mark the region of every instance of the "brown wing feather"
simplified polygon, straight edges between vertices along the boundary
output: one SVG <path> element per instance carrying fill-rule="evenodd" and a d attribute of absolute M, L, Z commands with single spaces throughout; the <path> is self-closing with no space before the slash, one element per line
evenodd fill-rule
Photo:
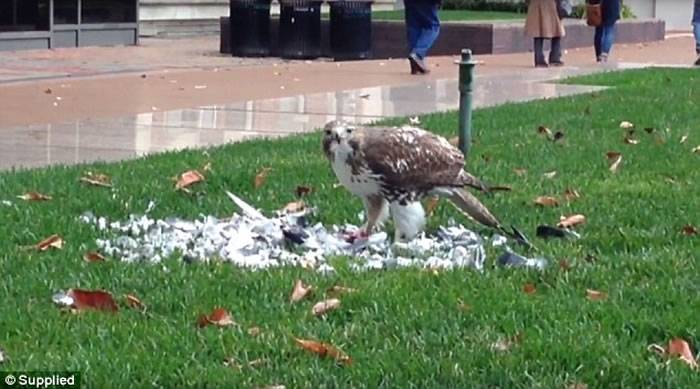
<path fill-rule="evenodd" d="M 460 186 L 467 185 L 479 187 L 483 187 L 479 180 L 463 171 L 464 159 L 460 151 L 443 138 L 423 130 L 411 127 L 400 128 L 363 128 L 358 136 L 362 143 L 360 149 L 367 164 L 373 173 L 382 175 L 387 184 L 413 190 L 429 190 L 435 187 L 444 186 Z"/>

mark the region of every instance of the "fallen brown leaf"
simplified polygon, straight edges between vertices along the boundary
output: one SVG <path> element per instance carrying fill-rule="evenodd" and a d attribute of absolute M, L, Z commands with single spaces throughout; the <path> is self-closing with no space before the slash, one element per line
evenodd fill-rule
<path fill-rule="evenodd" d="M 40 251 L 46 251 L 51 248 L 60 249 L 62 248 L 65 242 L 58 234 L 54 234 L 35 244 L 35 248 Z"/>
<path fill-rule="evenodd" d="M 534 201 L 535 206 L 536 205 L 543 206 L 557 206 L 559 205 L 559 201 L 555 198 L 550 196 L 538 196 Z"/>
<path fill-rule="evenodd" d="M 313 192 L 313 188 L 309 186 L 307 186 L 299 185 L 301 186 L 297 186 L 295 192 L 297 197 L 302 197 L 309 194 Z"/>
<path fill-rule="evenodd" d="M 354 293 L 358 291 L 357 289 L 353 288 L 336 285 L 334 285 L 326 290 L 326 293 L 330 295 L 338 295 L 350 293 Z"/>
<path fill-rule="evenodd" d="M 569 261 L 566 259 L 561 259 L 559 262 L 559 268 L 564 271 L 567 271 L 571 269 L 571 265 Z"/>
<path fill-rule="evenodd" d="M 688 135 L 686 134 L 684 135 L 680 138 L 680 139 L 679 143 L 682 144 L 686 142 L 688 138 Z"/>
<path fill-rule="evenodd" d="M 687 236 L 691 236 L 698 235 L 698 229 L 692 225 L 688 224 L 689 225 L 685 225 L 682 229 L 682 233 Z"/>
<path fill-rule="evenodd" d="M 299 201 L 294 201 L 287 204 L 279 211 L 286 214 L 294 213 L 302 211 L 306 208 L 305 202 L 302 200 L 297 200 Z"/>
<path fill-rule="evenodd" d="M 294 338 L 295 342 L 303 349 L 316 354 L 321 357 L 326 357 L 334 359 L 337 361 L 348 365 L 352 363 L 352 359 L 347 355 L 335 347 L 329 344 L 324 343 L 313 340 L 309 340 Z"/>
<path fill-rule="evenodd" d="M 532 294 L 536 293 L 536 288 L 534 284 L 530 283 L 527 283 L 523 285 L 523 292 L 527 294 Z"/>
<path fill-rule="evenodd" d="M 693 369 L 698 369 L 698 364 L 692 352 L 688 343 L 684 340 L 680 338 L 674 338 L 669 342 L 667 350 L 668 355 L 672 357 L 677 357 L 687 364 Z"/>
<path fill-rule="evenodd" d="M 692 153 L 696 153 L 700 154 L 700 145 L 695 147 L 691 150 Z"/>
<path fill-rule="evenodd" d="M 539 126 L 537 130 L 538 134 L 545 135 L 548 137 L 552 135 L 552 133 L 550 129 L 544 126 Z"/>
<path fill-rule="evenodd" d="M 624 143 L 632 145 L 636 145 L 639 144 L 639 140 L 634 138 L 630 135 L 628 134 L 624 139 Z"/>
<path fill-rule="evenodd" d="M 553 178 L 557 175 L 557 172 L 555 171 L 549 171 L 551 172 L 546 172 L 542 175 L 546 178 L 552 179 Z"/>
<path fill-rule="evenodd" d="M 38 192 L 28 192 L 24 194 L 17 196 L 20 199 L 27 201 L 47 201 L 52 199 L 52 197 Z"/>
<path fill-rule="evenodd" d="M 439 203 L 440 198 L 437 196 L 430 196 L 424 201 L 425 211 L 428 216 L 432 215 L 437 207 Z"/>
<path fill-rule="evenodd" d="M 572 200 L 580 198 L 580 194 L 577 190 L 569 188 L 567 188 L 564 193 L 564 196 L 567 201 L 572 201 Z"/>
<path fill-rule="evenodd" d="M 105 261 L 105 257 L 101 254 L 98 252 L 88 252 L 84 254 L 83 259 L 87 262 L 100 262 Z"/>
<path fill-rule="evenodd" d="M 562 216 L 558 224 L 557 223 L 557 227 L 562 228 L 570 228 L 575 226 L 586 222 L 585 216 L 581 214 L 575 214 L 566 217 Z"/>
<path fill-rule="evenodd" d="M 290 302 L 297 302 L 307 297 L 311 294 L 313 290 L 313 286 L 309 285 L 304 285 L 301 280 L 297 280 L 294 285 L 292 292 L 290 296 Z"/>
<path fill-rule="evenodd" d="M 258 189 L 263 186 L 266 180 L 269 173 L 272 169 L 269 167 L 265 167 L 259 171 L 256 175 L 254 179 L 254 189 Z"/>
<path fill-rule="evenodd" d="M 199 171 L 195 170 L 190 170 L 180 174 L 177 180 L 175 187 L 176 190 L 183 190 L 192 185 L 200 182 L 205 180 L 205 178 Z"/>
<path fill-rule="evenodd" d="M 86 172 L 84 176 L 80 178 L 80 181 L 91 185 L 105 187 L 112 187 L 111 181 L 108 175 L 98 173 Z"/>
<path fill-rule="evenodd" d="M 607 293 L 606 293 L 591 289 L 586 289 L 586 296 L 588 300 L 594 301 L 598 301 L 603 300 L 607 298 Z"/>
<path fill-rule="evenodd" d="M 144 310 L 145 308 L 144 304 L 136 296 L 129 294 L 128 293 L 125 297 L 126 303 L 128 307 L 133 309 L 140 310 Z"/>
<path fill-rule="evenodd" d="M 609 170 L 615 174 L 618 170 L 622 161 L 622 157 L 621 153 L 612 151 L 606 153 L 609 165 Z"/>
<path fill-rule="evenodd" d="M 73 299 L 73 304 L 71 307 L 78 311 L 88 309 L 108 311 L 114 312 L 118 311 L 118 307 L 114 299 L 110 293 L 105 291 L 97 290 L 70 289 L 66 294 Z"/>
<path fill-rule="evenodd" d="M 236 324 L 232 319 L 230 315 L 227 311 L 222 308 L 215 308 L 210 315 L 200 315 L 198 319 L 198 324 L 200 328 L 204 327 L 210 324 L 221 327 L 231 326 Z"/>
<path fill-rule="evenodd" d="M 565 134 L 561 131 L 557 131 L 554 135 L 552 140 L 555 142 L 562 140 L 565 136 Z"/>
<path fill-rule="evenodd" d="M 44 90 L 44 93 L 47 94 L 52 94 L 53 92 L 51 88 L 47 88 L 48 89 Z"/>
<path fill-rule="evenodd" d="M 634 124 L 628 121 L 622 121 L 619 126 L 622 129 L 629 129 L 634 128 Z"/>
<path fill-rule="evenodd" d="M 521 176 L 525 175 L 527 173 L 527 169 L 523 168 L 514 168 L 513 171 L 516 175 Z"/>
<path fill-rule="evenodd" d="M 341 303 L 339 299 L 335 298 L 331 298 L 317 303 L 312 307 L 312 314 L 316 316 L 320 316 L 324 315 L 329 312 L 338 308 L 339 308 Z"/>

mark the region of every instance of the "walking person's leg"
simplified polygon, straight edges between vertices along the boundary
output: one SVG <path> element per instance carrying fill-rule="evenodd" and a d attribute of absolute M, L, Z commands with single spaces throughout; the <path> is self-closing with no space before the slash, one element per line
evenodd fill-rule
<path fill-rule="evenodd" d="M 694 4 L 693 21 L 693 26 L 694 34 L 696 45 L 696 53 L 698 57 L 695 63 L 696 66 L 700 66 L 700 0 L 695 0 Z"/>
<path fill-rule="evenodd" d="M 427 57 L 428 52 L 439 35 L 440 27 L 440 23 L 438 15 L 438 2 L 429 0 L 416 0 L 415 16 L 417 20 L 416 24 L 420 26 L 420 32 L 417 37 L 415 44 L 409 55 L 409 59 L 414 66 L 416 66 L 421 73 L 428 73 L 429 71 L 423 60 Z"/>
<path fill-rule="evenodd" d="M 597 26 L 596 28 L 595 26 L 594 43 L 594 48 L 597 62 L 601 62 L 602 45 L 603 31 L 603 27 L 601 26 Z"/>
<path fill-rule="evenodd" d="M 406 30 L 408 49 L 409 53 L 413 53 L 416 47 L 416 44 L 421 33 L 421 26 L 417 11 L 417 6 L 415 0 L 406 0 L 404 2 L 405 10 L 404 8 Z M 409 61 L 411 68 L 411 73 L 414 74 L 418 73 L 418 69 L 413 61 Z"/>
<path fill-rule="evenodd" d="M 606 62 L 612 49 L 616 36 L 616 24 L 615 23 L 611 24 L 602 26 L 601 51 L 601 62 Z"/>
<path fill-rule="evenodd" d="M 549 55 L 549 64 L 555 66 L 560 66 L 564 65 L 564 64 L 561 58 L 562 57 L 561 44 L 561 37 L 555 37 L 551 39 L 551 47 Z"/>
<path fill-rule="evenodd" d="M 544 44 L 544 38 L 534 38 L 534 61 L 536 67 L 547 67 L 548 65 L 545 59 L 543 46 Z"/>

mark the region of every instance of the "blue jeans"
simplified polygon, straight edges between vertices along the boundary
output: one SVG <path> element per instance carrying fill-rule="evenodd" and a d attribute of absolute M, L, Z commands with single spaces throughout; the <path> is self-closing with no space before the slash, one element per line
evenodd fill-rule
<path fill-rule="evenodd" d="M 438 16 L 438 2 L 430 0 L 404 0 L 405 10 L 405 18 L 407 33 L 408 44 L 410 53 L 415 53 L 418 57 L 422 59 L 426 57 L 429 50 L 439 35 L 440 27 L 440 22 Z"/>
<path fill-rule="evenodd" d="M 696 44 L 696 53 L 700 55 L 700 0 L 694 0 L 694 7 L 693 18 L 692 20 L 694 33 Z"/>
<path fill-rule="evenodd" d="M 616 23 L 606 25 L 602 25 L 595 28 L 594 43 L 595 52 L 597 59 L 603 54 L 608 55 L 610 52 L 615 41 L 616 31 Z"/>

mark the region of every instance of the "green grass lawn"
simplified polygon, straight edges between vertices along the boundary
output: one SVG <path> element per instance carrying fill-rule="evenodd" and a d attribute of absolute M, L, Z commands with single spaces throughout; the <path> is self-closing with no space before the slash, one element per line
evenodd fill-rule
<path fill-rule="evenodd" d="M 134 161 L 0 173 L 0 196 L 14 205 L 0 205 L 0 346 L 9 357 L 0 370 L 80 370 L 88 387 L 257 387 L 281 383 L 287 387 L 441 387 L 564 388 L 573 383 L 585 383 L 590 388 L 630 387 L 696 388 L 698 375 L 677 359 L 669 364 L 646 349 L 650 343 L 664 344 L 674 337 L 684 337 L 695 350 L 700 344 L 698 321 L 700 306 L 699 238 L 680 233 L 687 223 L 700 227 L 700 155 L 690 152 L 699 142 L 700 73 L 696 70 L 647 70 L 588 77 L 576 82 L 612 86 L 611 90 L 582 96 L 483 109 L 475 112 L 475 142 L 468 169 L 492 184 L 511 185 L 514 190 L 483 199 L 505 222 L 518 225 L 553 264 L 544 272 L 496 268 L 492 251 L 483 275 L 469 270 L 436 273 L 418 270 L 354 273 L 339 266 L 338 275 L 328 277 L 297 268 L 247 273 L 224 263 L 186 265 L 175 258 L 158 265 L 83 262 L 82 256 L 102 234 L 76 220 L 85 211 L 120 220 L 144 210 L 151 199 L 159 202 L 152 215 L 194 218 L 201 214 L 228 215 L 236 210 L 223 191 L 229 190 L 270 212 L 293 200 L 297 184 L 316 188 L 308 199 L 325 223 L 355 222 L 361 203 L 341 188 L 333 188 L 335 179 L 320 150 L 319 133 L 268 141 L 260 140 L 214 148 L 156 155 Z M 52 293 L 74 287 L 106 289 L 120 299 L 128 293 L 138 296 L 148 308 L 146 315 L 124 307 L 116 314 L 100 312 L 66 313 L 51 304 Z M 583 237 L 577 241 L 544 241 L 534 238 L 534 227 L 571 213 L 584 213 L 589 222 L 577 229 Z M 353 365 L 342 366 L 298 349 L 292 337 L 315 339 L 334 344 L 353 357 Z M 341 298 L 342 307 L 321 320 L 310 315 L 310 308 L 328 287 L 338 284 L 359 289 Z M 174 190 L 171 176 L 211 163 L 212 170 L 191 196 Z M 197 316 L 219 305 L 229 310 L 239 327 L 197 329 Z M 450 137 L 458 126 L 456 113 L 438 113 L 422 117 L 424 127 Z M 561 196 L 567 187 L 578 191 L 581 197 L 551 209 L 532 205 L 536 195 Z M 299 278 L 316 286 L 316 298 L 295 304 L 288 303 L 292 283 Z M 110 174 L 115 189 L 84 186 L 77 181 L 85 170 Z M 44 252 L 22 249 L 56 232 L 66 240 L 64 249 Z M 32 189 L 54 196 L 52 201 L 28 203 L 14 197 Z M 458 213 L 442 203 L 430 223 L 430 229 Z M 622 152 L 622 165 L 615 175 L 608 168 L 606 151 Z M 623 143 L 626 131 L 619 128 L 621 120 L 636 124 L 635 145 Z M 272 168 L 265 185 L 255 191 L 252 179 L 263 166 Z M 540 125 L 565 134 L 556 144 L 537 133 Z M 586 288 L 608 293 L 603 301 L 586 300 Z M 518 338 L 506 351 L 491 350 L 496 341 Z M 244 367 L 238 369 L 223 365 L 231 357 Z M 534 295 L 522 292 L 526 282 L 537 287 Z M 254 325 L 262 329 L 258 337 L 247 334 Z M 556 170 L 554 179 L 542 176 Z"/>
<path fill-rule="evenodd" d="M 503 20 L 524 19 L 525 15 L 520 13 L 497 11 L 484 11 L 462 10 L 439 10 L 439 17 L 441 21 L 484 21 Z M 371 14 L 374 20 L 404 20 L 404 10 L 392 10 L 390 11 L 375 11 Z"/>

